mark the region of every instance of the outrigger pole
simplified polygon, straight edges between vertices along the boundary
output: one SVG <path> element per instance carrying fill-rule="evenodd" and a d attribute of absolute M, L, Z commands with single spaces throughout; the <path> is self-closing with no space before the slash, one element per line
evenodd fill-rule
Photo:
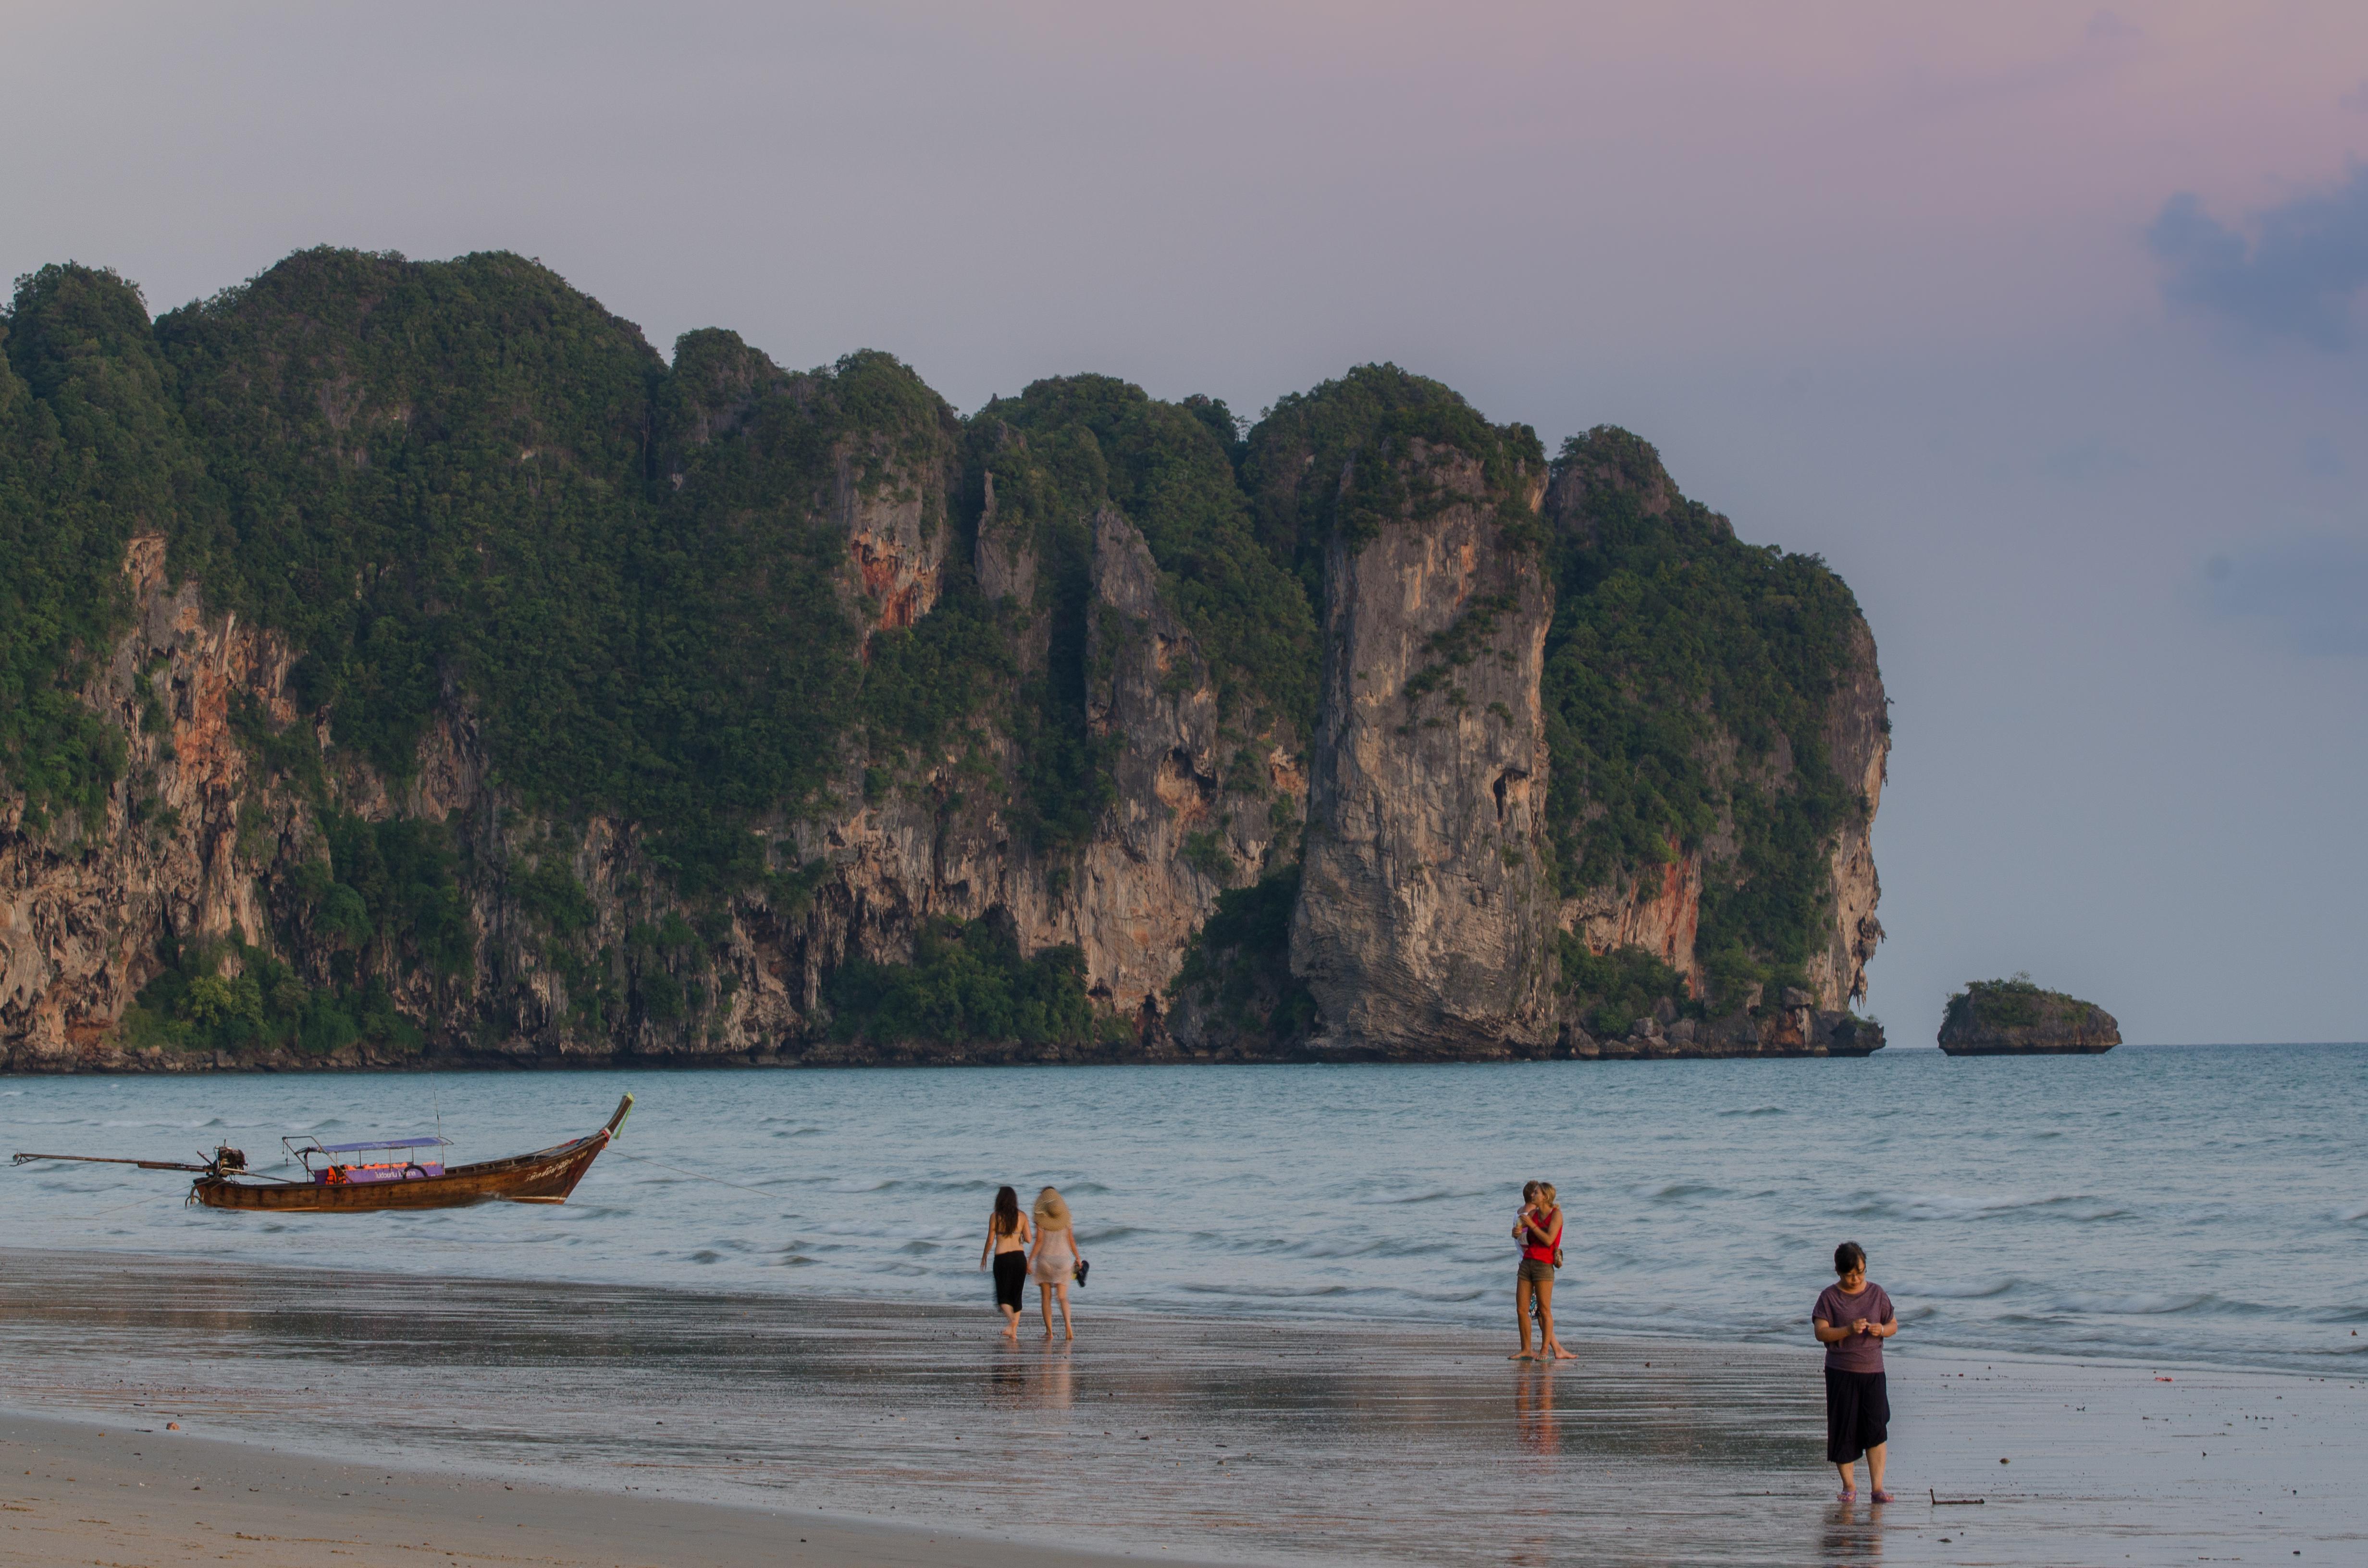
<path fill-rule="evenodd" d="M 12 1165 L 34 1161 L 50 1160 L 83 1163 L 112 1163 L 131 1165 L 142 1169 L 192 1172 L 205 1174 L 214 1172 L 214 1165 L 197 1165 L 113 1157 L 85 1156 L 28 1153 L 17 1153 L 12 1159 Z"/>

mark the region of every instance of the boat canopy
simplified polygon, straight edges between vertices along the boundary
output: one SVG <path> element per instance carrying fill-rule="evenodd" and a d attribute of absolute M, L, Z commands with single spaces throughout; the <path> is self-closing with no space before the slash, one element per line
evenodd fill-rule
<path fill-rule="evenodd" d="M 401 1150 L 441 1146 L 450 1142 L 435 1135 L 401 1139 L 327 1144 L 313 1143 L 310 1145 L 314 1152 L 328 1153 Z"/>

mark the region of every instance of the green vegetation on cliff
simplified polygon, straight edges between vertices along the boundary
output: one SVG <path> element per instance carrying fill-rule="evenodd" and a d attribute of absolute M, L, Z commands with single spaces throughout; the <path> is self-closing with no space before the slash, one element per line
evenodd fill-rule
<path fill-rule="evenodd" d="M 117 733 L 74 695 L 93 656 L 120 627 L 128 606 L 120 574 L 125 546 L 135 532 L 171 530 L 188 507 L 206 502 L 207 481 L 188 443 L 173 397 L 173 376 L 151 333 L 147 310 L 137 290 L 111 272 L 52 265 L 18 279 L 0 330 L 0 777 L 24 792 L 36 823 L 59 807 L 80 812 L 88 829 L 123 761 Z"/>
<path fill-rule="evenodd" d="M 310 986 L 291 967 L 263 949 L 234 942 L 209 945 L 166 944 L 165 970 L 142 990 L 120 1026 L 131 1046 L 165 1045 L 187 1050 L 232 1052 L 281 1047 L 322 1056 L 359 1040 L 404 1052 L 417 1051 L 426 1040 L 422 1029 L 396 1009 L 389 988 L 379 979 L 341 986 Z"/>
<path fill-rule="evenodd" d="M 1170 1004 L 1201 1008 L 1226 1032 L 1282 1044 L 1303 1037 L 1315 1019 L 1316 1005 L 1306 985 L 1292 974 L 1289 963 L 1290 926 L 1301 883 L 1300 867 L 1296 861 L 1251 886 L 1220 892 L 1212 914 L 1189 943 L 1178 974 L 1169 988 Z"/>
<path fill-rule="evenodd" d="M 1551 760 L 1549 822 L 1566 892 L 1645 873 L 1718 837 L 1736 847 L 1706 870 L 1699 942 L 1716 1002 L 1736 1002 L 1755 984 L 1801 983 L 1800 969 L 1826 931 L 1827 862 L 1834 833 L 1863 808 L 1828 763 L 1821 736 L 1825 712 L 1848 662 L 1860 611 L 1847 585 L 1817 559 L 1741 543 L 1725 518 L 1678 494 L 1648 443 L 1609 426 L 1565 442 L 1550 510 L 1557 599 L 1543 683 Z"/>
<path fill-rule="evenodd" d="M 886 1042 L 1017 1041 L 1027 1044 L 1079 1044 L 1117 1037 L 1110 1019 L 1094 1008 L 1087 995 L 1083 959 L 1075 946 L 1053 947 L 1023 959 L 1012 934 L 993 921 L 931 920 L 917 932 L 911 963 L 884 965 L 855 958 L 840 967 L 828 990 L 837 1038 Z"/>
<path fill-rule="evenodd" d="M 1597 955 L 1570 932 L 1556 933 L 1565 989 L 1575 1000 L 1577 1013 L 1583 1026 L 1600 1038 L 1619 1038 L 1627 1035 L 1639 1018 L 1654 1015 L 1661 1003 L 1668 1001 L 1678 1013 L 1699 1017 L 1706 1011 L 1701 1002 L 1685 999 L 1679 975 L 1658 958 L 1643 949 L 1629 947 Z"/>

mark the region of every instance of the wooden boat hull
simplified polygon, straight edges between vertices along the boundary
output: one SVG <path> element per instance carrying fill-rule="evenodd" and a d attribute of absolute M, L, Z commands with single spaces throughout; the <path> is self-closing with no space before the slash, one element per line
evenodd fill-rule
<path fill-rule="evenodd" d="M 240 1181 L 218 1176 L 203 1176 L 191 1184 L 190 1201 L 209 1208 L 280 1212 L 313 1212 L 441 1209 L 494 1201 L 564 1203 L 593 1163 L 612 1140 L 632 1102 L 629 1094 L 606 1126 L 591 1135 L 537 1153 L 454 1167 L 438 1176 L 412 1180 L 339 1184 Z"/>

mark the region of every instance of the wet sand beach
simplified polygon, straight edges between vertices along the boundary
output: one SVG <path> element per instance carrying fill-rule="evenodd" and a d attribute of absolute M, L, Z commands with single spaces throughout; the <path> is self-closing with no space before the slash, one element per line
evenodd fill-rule
<path fill-rule="evenodd" d="M 842 1521 L 844 1561 L 893 1561 L 911 1525 L 941 1532 L 926 1561 L 988 1562 L 1039 1543 L 1173 1560 L 1475 1563 L 1592 1562 L 2192 1562 L 2202 1557 L 2352 1562 L 2368 1553 L 2368 1520 L 2351 1479 L 2368 1426 L 2368 1389 L 2293 1374 L 1925 1353 L 1894 1341 L 1894 1506 L 1839 1506 L 1823 1456 L 1816 1348 L 1574 1336 L 1578 1359 L 1553 1368 L 1506 1363 L 1509 1335 L 1096 1311 L 1086 1291 L 1076 1346 L 1002 1342 L 984 1296 L 978 1311 L 518 1281 L 437 1281 L 343 1271 L 211 1269 L 202 1264 L 106 1254 L 0 1253 L 0 1406 L 76 1428 L 10 1423 L 5 1519 L 17 1531 L 115 1517 L 130 1466 L 227 1441 L 287 1479 L 284 1534 L 345 1538 L 427 1517 L 435 1553 L 496 1551 L 476 1526 L 538 1539 L 533 1561 L 773 1562 L 822 1516 Z M 110 1562 L 169 1561 L 202 1516 L 176 1512 L 142 1551 L 90 1551 Z M 332 1500 L 325 1464 L 397 1482 L 393 1513 L 364 1492 Z M 1932 1507 L 1926 1491 L 1987 1499 L 1980 1507 Z M 49 1460 L 91 1454 L 68 1484 Z M 126 1430 L 141 1438 L 137 1461 L 114 1451 Z"/>
<path fill-rule="evenodd" d="M 547 1568 L 732 1568 L 783 1563 L 817 1568 L 1015 1568 L 1023 1562 L 1056 1568 L 1099 1568 L 1142 1558 L 994 1540 L 917 1526 L 803 1516 L 778 1510 L 620 1495 L 472 1475 L 463 1477 L 162 1432 L 161 1428 L 0 1413 L 0 1459 L 11 1467 L 0 1480 L 0 1560 L 14 1563 L 197 1564 L 230 1560 L 264 1568 L 312 1568 L 342 1556 L 381 1563 L 535 1564 Z"/>

